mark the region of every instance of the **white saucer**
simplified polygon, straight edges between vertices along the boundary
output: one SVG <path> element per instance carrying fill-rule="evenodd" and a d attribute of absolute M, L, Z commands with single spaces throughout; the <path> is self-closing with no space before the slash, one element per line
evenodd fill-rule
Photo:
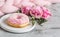
<path fill-rule="evenodd" d="M 9 26 L 4 22 L 8 17 L 12 15 L 13 14 L 8 14 L 6 15 L 2 17 L 1 16 L 0 23 L 0 27 L 7 31 L 15 33 L 23 33 L 28 32 L 34 29 L 36 25 L 37 24 L 32 25 L 30 22 L 30 25 L 24 28 L 16 28 Z"/>

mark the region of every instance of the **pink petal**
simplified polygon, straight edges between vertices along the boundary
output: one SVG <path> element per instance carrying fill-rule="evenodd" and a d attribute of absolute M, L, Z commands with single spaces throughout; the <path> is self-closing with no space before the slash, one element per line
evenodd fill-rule
<path fill-rule="evenodd" d="M 14 1 L 13 5 L 20 8 L 21 6 L 21 2 L 24 0 L 14 0 Z"/>
<path fill-rule="evenodd" d="M 4 13 L 0 11 L 0 16 L 3 16 L 4 14 Z"/>
<path fill-rule="evenodd" d="M 30 12 L 31 7 L 22 7 L 21 9 L 22 13 L 29 15 L 29 10 Z"/>
<path fill-rule="evenodd" d="M 6 0 L 0 0 L 0 7 L 2 7 L 4 5 L 5 1 Z"/>
<path fill-rule="evenodd" d="M 10 5 L 5 5 L 0 9 L 5 13 L 11 13 L 17 11 L 19 9 L 17 7 Z"/>
<path fill-rule="evenodd" d="M 51 15 L 50 11 L 46 8 L 44 7 L 42 7 L 43 13 L 42 18 L 46 19 L 50 17 Z"/>
<path fill-rule="evenodd" d="M 31 16 L 34 16 L 36 18 L 41 18 L 42 14 L 43 13 L 41 8 L 39 7 L 41 6 L 37 6 L 33 8 L 32 8 L 30 12 Z"/>

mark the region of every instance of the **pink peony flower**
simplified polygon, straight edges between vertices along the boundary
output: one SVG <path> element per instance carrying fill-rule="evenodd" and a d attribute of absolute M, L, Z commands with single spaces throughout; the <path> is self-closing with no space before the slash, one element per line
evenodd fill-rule
<path fill-rule="evenodd" d="M 40 6 L 37 6 L 35 7 L 30 10 L 30 15 L 34 17 L 39 19 L 39 17 L 40 19 L 43 13 L 42 10 Z"/>
<path fill-rule="evenodd" d="M 21 9 L 22 13 L 27 14 L 25 15 L 29 15 L 29 10 L 30 12 L 31 7 L 22 7 Z"/>
<path fill-rule="evenodd" d="M 43 13 L 42 18 L 46 19 L 50 17 L 51 15 L 50 11 L 46 8 L 44 7 L 42 7 L 42 9 Z"/>
<path fill-rule="evenodd" d="M 50 17 L 51 15 L 50 11 L 45 7 L 37 6 L 33 6 L 35 7 L 22 7 L 21 9 L 22 13 L 27 14 L 25 15 L 29 15 L 29 14 L 34 17 L 40 19 L 38 18 L 42 18 L 46 19 Z"/>

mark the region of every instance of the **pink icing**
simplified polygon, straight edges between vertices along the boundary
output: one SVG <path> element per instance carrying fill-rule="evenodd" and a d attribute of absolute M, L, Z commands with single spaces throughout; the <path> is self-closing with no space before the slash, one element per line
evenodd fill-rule
<path fill-rule="evenodd" d="M 9 21 L 12 23 L 17 24 L 21 24 L 19 25 L 29 22 L 29 19 L 27 15 L 20 13 L 16 13 L 14 14 L 8 18 L 8 22 Z"/>

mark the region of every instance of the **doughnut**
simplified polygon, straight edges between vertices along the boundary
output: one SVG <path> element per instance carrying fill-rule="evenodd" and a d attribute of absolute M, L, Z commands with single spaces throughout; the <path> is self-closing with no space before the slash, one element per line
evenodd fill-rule
<path fill-rule="evenodd" d="M 28 16 L 22 13 L 13 13 L 11 16 L 6 19 L 6 23 L 10 26 L 17 28 L 21 28 L 25 27 L 29 25 L 29 20 Z"/>

